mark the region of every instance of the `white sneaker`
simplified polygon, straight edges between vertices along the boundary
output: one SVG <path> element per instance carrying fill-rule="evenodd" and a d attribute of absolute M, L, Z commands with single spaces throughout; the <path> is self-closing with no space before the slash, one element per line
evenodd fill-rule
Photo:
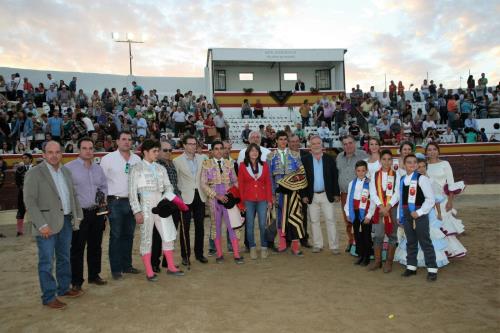
<path fill-rule="evenodd" d="M 340 255 L 340 250 L 338 249 L 332 249 L 331 251 L 333 255 Z"/>
<path fill-rule="evenodd" d="M 321 252 L 322 249 L 317 247 L 313 247 L 312 252 L 313 253 L 317 253 Z"/>
<path fill-rule="evenodd" d="M 266 259 L 268 256 L 268 252 L 267 248 L 261 248 L 261 257 L 262 259 Z"/>
<path fill-rule="evenodd" d="M 256 260 L 257 258 L 257 254 L 256 249 L 255 247 L 251 247 L 250 250 L 250 256 L 252 260 Z"/>

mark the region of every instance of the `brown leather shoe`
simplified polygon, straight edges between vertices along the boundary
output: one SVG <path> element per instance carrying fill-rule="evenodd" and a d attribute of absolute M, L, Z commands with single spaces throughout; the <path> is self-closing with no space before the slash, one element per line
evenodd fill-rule
<path fill-rule="evenodd" d="M 71 288 L 73 289 L 69 289 L 66 293 L 62 295 L 63 297 L 72 298 L 76 298 L 81 296 L 85 293 L 84 292 L 81 288 Z"/>
<path fill-rule="evenodd" d="M 53 299 L 53 300 L 43 305 L 45 306 L 52 309 L 62 310 L 66 308 L 67 306 L 66 304 L 60 301 L 56 298 Z"/>

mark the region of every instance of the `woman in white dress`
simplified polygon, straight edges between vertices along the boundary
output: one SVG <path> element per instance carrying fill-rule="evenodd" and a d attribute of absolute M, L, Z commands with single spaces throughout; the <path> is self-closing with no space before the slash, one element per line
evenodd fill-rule
<path fill-rule="evenodd" d="M 427 173 L 430 179 L 434 182 L 435 192 L 445 199 L 440 203 L 442 223 L 443 221 L 442 231 L 446 234 L 448 241 L 448 247 L 446 251 L 449 258 L 465 256 L 466 250 L 456 238 L 456 236 L 464 232 L 464 227 L 462 221 L 456 218 L 457 211 L 453 206 L 454 197 L 462 191 L 465 187 L 464 182 L 455 182 L 452 169 L 448 161 L 440 160 L 439 157 L 440 151 L 439 146 L 436 142 L 432 142 L 427 145 L 425 152 L 428 160 L 428 166 Z"/>

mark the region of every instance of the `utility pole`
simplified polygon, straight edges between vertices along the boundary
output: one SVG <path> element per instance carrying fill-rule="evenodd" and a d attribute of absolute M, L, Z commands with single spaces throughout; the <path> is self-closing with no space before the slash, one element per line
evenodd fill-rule
<path fill-rule="evenodd" d="M 140 40 L 134 40 L 133 38 L 133 34 L 131 33 L 126 33 L 124 39 L 120 39 L 120 34 L 118 33 L 113 32 L 112 34 L 112 38 L 115 42 L 124 43 L 128 43 L 129 55 L 129 75 L 131 76 L 133 75 L 132 60 L 133 59 L 132 52 L 132 46 L 130 45 L 137 43 L 144 43 L 144 41 Z"/>

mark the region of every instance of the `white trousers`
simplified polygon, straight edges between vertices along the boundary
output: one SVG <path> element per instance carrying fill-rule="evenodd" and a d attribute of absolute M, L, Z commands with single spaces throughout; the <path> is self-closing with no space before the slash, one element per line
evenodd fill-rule
<path fill-rule="evenodd" d="M 313 243 L 313 247 L 319 248 L 323 248 L 323 237 L 320 222 L 321 212 L 325 219 L 327 232 L 329 249 L 338 249 L 339 245 L 334 216 L 334 204 L 329 201 L 325 192 L 319 194 L 315 193 L 311 202 L 308 207 Z"/>
<path fill-rule="evenodd" d="M 176 234 L 174 225 L 171 215 L 167 218 L 160 218 L 160 216 L 152 213 L 152 208 L 157 206 L 158 203 L 161 199 L 161 194 L 157 192 L 146 195 L 143 193 L 141 202 L 142 210 L 144 217 L 144 221 L 140 228 L 141 233 L 140 252 L 141 256 L 151 253 L 153 230 L 153 226 L 155 226 L 162 240 L 162 251 L 174 249 L 175 236 Z"/>

